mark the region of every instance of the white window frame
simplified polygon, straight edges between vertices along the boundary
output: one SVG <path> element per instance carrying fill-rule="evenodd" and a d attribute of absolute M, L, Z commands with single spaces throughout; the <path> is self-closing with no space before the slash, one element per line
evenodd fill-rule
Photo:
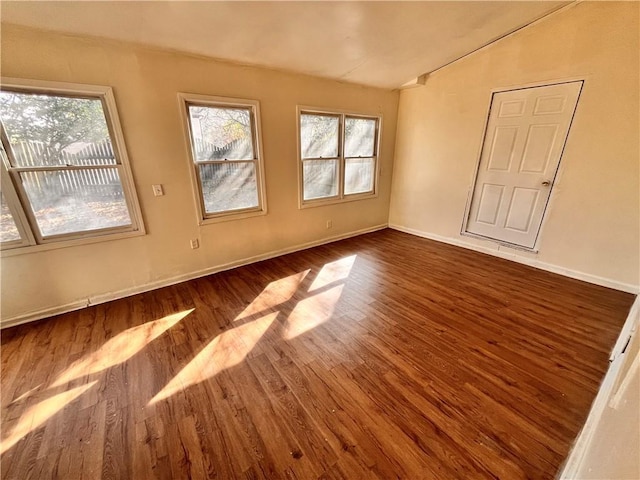
<path fill-rule="evenodd" d="M 297 134 L 298 194 L 299 209 L 376 198 L 378 194 L 378 190 L 380 170 L 380 145 L 383 119 L 381 114 L 370 114 L 337 109 L 327 109 L 298 105 L 296 115 Z M 339 117 L 338 146 L 338 156 L 331 159 L 337 159 L 339 164 L 338 185 L 338 192 L 336 196 L 304 200 L 304 179 L 303 162 L 301 146 L 301 114 L 336 116 Z M 358 118 L 376 120 L 376 129 L 374 143 L 374 154 L 370 157 L 345 157 L 344 153 L 345 137 L 344 123 L 346 118 Z M 373 189 L 367 192 L 348 194 L 344 193 L 345 172 L 346 160 L 353 158 L 374 158 Z"/>
<path fill-rule="evenodd" d="M 203 225 L 247 218 L 263 215 L 267 213 L 266 195 L 260 115 L 260 106 L 259 101 L 255 100 L 185 93 L 178 93 L 178 98 L 188 158 L 190 165 L 190 173 L 196 208 L 198 225 Z M 235 209 L 212 213 L 207 213 L 204 202 L 204 198 L 198 165 L 204 162 L 196 162 L 195 151 L 192 140 L 189 110 L 189 105 L 208 107 L 231 108 L 240 108 L 249 110 L 251 119 L 254 159 L 241 162 L 253 161 L 255 168 L 258 206 L 244 209 Z M 205 163 L 222 163 L 231 161 L 224 160 L 207 162 Z"/>
<path fill-rule="evenodd" d="M 1 160 L 2 191 L 21 236 L 21 241 L 2 242 L 2 257 L 51 249 L 119 239 L 142 235 L 146 233 L 130 166 L 116 104 L 112 88 L 107 86 L 78 84 L 6 77 L 0 79 L 0 90 L 24 93 L 62 95 L 79 98 L 93 98 L 101 101 L 116 162 L 111 168 L 117 168 L 129 214 L 131 225 L 45 236 L 41 233 L 19 175 L 23 171 L 44 171 L 73 169 L 73 167 L 17 167 L 11 160 L 12 150 L 3 128 L 0 132 L 6 157 L 3 153 Z"/>

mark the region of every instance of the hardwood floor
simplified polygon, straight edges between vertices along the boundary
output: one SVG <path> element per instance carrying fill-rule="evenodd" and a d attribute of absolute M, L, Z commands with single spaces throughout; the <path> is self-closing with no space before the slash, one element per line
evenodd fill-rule
<path fill-rule="evenodd" d="M 584 422 L 608 363 L 608 356 L 632 302 L 632 295 L 576 281 L 510 262 L 389 230 L 384 230 L 11 329 L 2 332 L 2 479 L 144 479 L 148 478 L 431 479 L 553 479 Z"/>

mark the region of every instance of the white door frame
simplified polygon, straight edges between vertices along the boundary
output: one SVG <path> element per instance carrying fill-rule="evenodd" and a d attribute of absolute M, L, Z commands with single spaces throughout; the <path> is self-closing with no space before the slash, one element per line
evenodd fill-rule
<path fill-rule="evenodd" d="M 491 89 L 484 123 L 482 129 L 477 157 L 468 192 L 461 228 L 460 235 L 491 242 L 517 250 L 521 250 L 538 254 L 541 235 L 546 222 L 547 212 L 551 203 L 555 198 L 554 188 L 559 181 L 562 168 L 562 161 L 571 129 L 577 113 L 580 99 L 584 90 L 587 79 L 586 77 L 571 77 L 569 78 L 541 81 L 524 84 L 500 87 Z M 502 240 L 490 238 L 467 231 L 470 210 L 483 152 L 486 134 L 494 95 L 498 93 L 540 87 L 557 85 L 576 82 L 583 82 L 576 101 L 576 106 L 568 128 L 566 139 L 562 149 L 557 167 L 552 179 L 550 194 L 544 209 L 538 233 L 533 247 L 531 248 L 507 242 Z"/>

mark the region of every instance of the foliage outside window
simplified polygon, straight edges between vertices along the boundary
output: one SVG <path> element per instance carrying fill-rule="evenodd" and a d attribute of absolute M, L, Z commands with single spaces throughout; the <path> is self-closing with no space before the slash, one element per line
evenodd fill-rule
<path fill-rule="evenodd" d="M 301 110 L 299 118 L 300 157 L 302 166 L 302 204 L 310 204 L 316 202 L 338 201 L 375 194 L 378 152 L 379 118 L 330 112 Z"/>
<path fill-rule="evenodd" d="M 70 88 L 66 85 L 31 82 L 8 84 L 3 81 L 0 97 L 0 113 L 2 144 L 2 193 L 0 235 L 3 247 L 25 246 L 111 234 L 142 231 L 139 212 L 121 138 L 115 139 L 116 131 L 121 136 L 111 89 L 107 87 L 81 86 Z"/>
<path fill-rule="evenodd" d="M 262 168 L 260 154 L 258 115 L 258 103 L 254 101 L 180 94 L 185 110 L 195 190 L 197 194 L 199 216 L 201 222 L 211 219 L 225 219 L 264 213 Z"/>

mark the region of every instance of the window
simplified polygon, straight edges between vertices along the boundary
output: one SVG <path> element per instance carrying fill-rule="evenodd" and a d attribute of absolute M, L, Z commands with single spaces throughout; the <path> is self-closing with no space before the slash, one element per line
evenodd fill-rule
<path fill-rule="evenodd" d="M 379 128 L 380 118 L 356 115 L 301 109 L 299 115 L 299 137 L 301 169 L 301 206 L 316 203 L 330 203 L 374 195 L 376 186 Z"/>
<path fill-rule="evenodd" d="M 199 219 L 201 223 L 246 217 L 267 213 L 263 196 L 264 188 L 261 148 L 259 132 L 259 105 L 257 101 L 180 94 L 186 125 L 194 188 L 196 192 Z"/>
<path fill-rule="evenodd" d="M 144 233 L 116 111 L 114 98 L 110 87 L 83 86 L 10 79 L 3 79 L 0 91 L 0 133 L 2 141 L 1 223 L 0 238 L 3 248 L 19 247 L 118 234 Z"/>

